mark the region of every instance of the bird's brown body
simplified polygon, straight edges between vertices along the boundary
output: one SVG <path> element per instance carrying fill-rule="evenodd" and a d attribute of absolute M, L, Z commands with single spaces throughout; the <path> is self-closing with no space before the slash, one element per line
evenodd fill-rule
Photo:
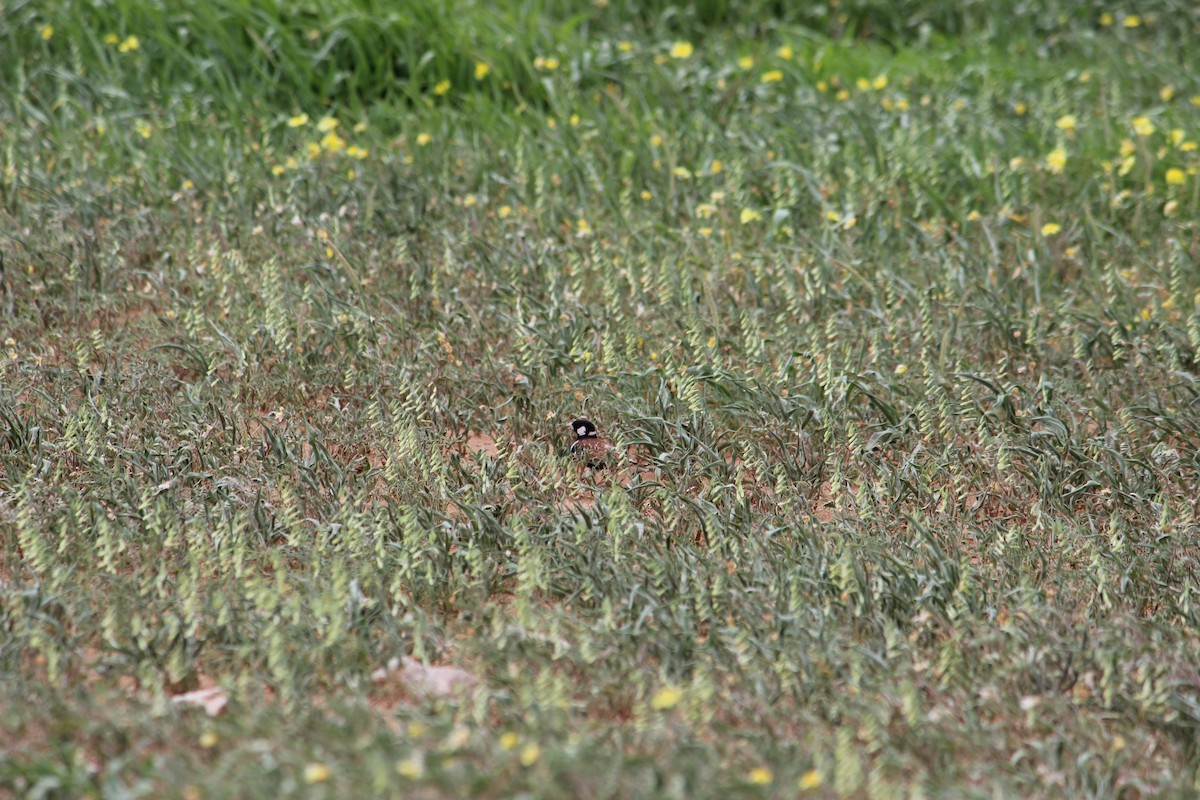
<path fill-rule="evenodd" d="M 596 427 L 589 421 L 585 419 L 578 419 L 573 422 L 571 427 L 576 437 L 570 447 L 571 454 L 591 469 L 600 469 L 605 467 L 615 453 L 615 449 L 611 442 L 606 438 L 599 436 Z"/>

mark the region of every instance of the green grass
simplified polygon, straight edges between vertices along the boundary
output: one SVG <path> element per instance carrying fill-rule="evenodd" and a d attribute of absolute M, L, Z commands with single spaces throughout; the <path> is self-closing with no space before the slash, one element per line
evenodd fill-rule
<path fill-rule="evenodd" d="M 594 3 L 412 3 L 224 1 L 193 11 L 175 3 L 10 3 L 0 14 L 0 713 L 0 793 L 37 797 L 1190 797 L 1200 780 L 1197 574 L 1200 308 L 1200 64 L 1192 51 L 1200 22 L 1192 5 L 1165 1 L 1133 11 L 1090 2 Z M 588 415 L 639 464 L 592 475 L 568 458 L 568 421 Z M 473 687 L 437 698 L 383 667 L 398 657 L 469 671 Z M 171 698 L 214 685 L 229 699 L 216 717 Z"/>

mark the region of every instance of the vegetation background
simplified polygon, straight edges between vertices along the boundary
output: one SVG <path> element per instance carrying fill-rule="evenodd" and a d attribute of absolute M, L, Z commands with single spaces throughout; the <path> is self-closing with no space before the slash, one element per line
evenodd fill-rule
<path fill-rule="evenodd" d="M 35 797 L 1185 797 L 1200 789 L 1197 549 L 1200 140 L 1200 6 L 1176 0 L 1119 5 L 1096 1 L 449 0 L 8 1 L 0 12 L 0 794 Z M 626 466 L 593 474 L 569 460 L 567 421 L 586 414 L 631 457 Z"/>

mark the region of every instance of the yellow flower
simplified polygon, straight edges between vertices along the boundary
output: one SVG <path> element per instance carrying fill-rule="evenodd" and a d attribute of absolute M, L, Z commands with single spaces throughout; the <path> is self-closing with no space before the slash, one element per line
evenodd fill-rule
<path fill-rule="evenodd" d="M 982 215 L 976 210 L 971 210 L 966 217 L 967 221 L 971 222 L 978 221 Z"/>
<path fill-rule="evenodd" d="M 702 203 L 697 206 L 695 212 L 697 217 L 703 219 L 707 219 L 716 214 L 717 210 L 715 205 L 708 203 Z"/>
<path fill-rule="evenodd" d="M 340 125 L 339 120 L 330 116 L 323 117 L 318 123 L 317 126 L 318 131 L 322 133 L 327 133 L 336 129 Z"/>
<path fill-rule="evenodd" d="M 271 172 L 273 176 L 278 176 L 282 175 L 286 171 L 284 167 L 277 164 L 272 167 Z"/>
<path fill-rule="evenodd" d="M 320 783 L 329 779 L 331 775 L 331 771 L 329 767 L 322 763 L 308 763 L 304 770 L 304 782 L 310 784 Z"/>
<path fill-rule="evenodd" d="M 150 138 L 153 132 L 153 128 L 150 124 L 143 120 L 138 120 L 135 124 L 135 129 L 139 136 L 145 139 Z"/>
<path fill-rule="evenodd" d="M 850 92 L 846 89 L 840 89 L 835 95 L 835 99 L 839 101 L 846 101 L 850 96 Z"/>
<path fill-rule="evenodd" d="M 763 767 L 756 767 L 749 772 L 748 776 L 748 780 L 751 784 L 760 785 L 766 785 L 771 783 L 773 779 L 773 773 L 769 768 Z"/>
<path fill-rule="evenodd" d="M 776 53 L 778 57 L 784 60 L 791 60 L 794 56 L 793 48 L 787 45 L 783 45 L 777 49 Z"/>
<path fill-rule="evenodd" d="M 425 132 L 421 132 L 416 138 L 416 144 L 419 146 L 426 146 L 431 142 L 432 138 L 430 134 Z"/>
<path fill-rule="evenodd" d="M 476 205 L 478 201 L 476 195 L 472 194 L 468 194 L 463 198 L 462 203 L 464 207 L 472 207 Z"/>
<path fill-rule="evenodd" d="M 667 685 L 660 689 L 651 699 L 650 704 L 652 709 L 658 711 L 664 711 L 674 708 L 682 700 L 683 694 L 681 690 L 677 687 L 672 685 Z M 656 359 L 656 354 L 652 354 L 652 359 Z"/>
<path fill-rule="evenodd" d="M 761 79 L 761 83 L 770 83 L 783 81 L 783 72 L 780 70 L 771 70 L 762 74 Z"/>
<path fill-rule="evenodd" d="M 662 146 L 663 141 L 663 137 L 659 134 L 653 134 L 650 138 L 650 144 L 654 147 Z"/>
<path fill-rule="evenodd" d="M 47 24 L 41 28 L 40 33 L 42 40 L 49 40 L 53 36 L 54 32 L 53 26 Z"/>
<path fill-rule="evenodd" d="M 443 80 L 436 84 L 433 90 L 434 94 L 440 96 L 447 94 L 451 87 L 451 82 L 448 80 Z"/>
<path fill-rule="evenodd" d="M 118 48 L 119 52 L 124 53 L 133 51 L 139 49 L 140 45 L 140 42 L 137 36 L 131 35 L 119 43 Z"/>
<path fill-rule="evenodd" d="M 819 787 L 823 782 L 821 774 L 817 769 L 810 769 L 800 778 L 798 783 L 799 789 L 803 791 L 813 789 Z"/>
<path fill-rule="evenodd" d="M 321 154 L 321 146 L 315 142 L 308 142 L 305 147 L 307 156 L 311 159 L 316 158 Z"/>
<path fill-rule="evenodd" d="M 871 83 L 872 88 L 876 90 L 881 90 L 887 87 L 888 83 L 888 79 L 886 75 L 881 74 L 874 78 Z"/>
<path fill-rule="evenodd" d="M 361 160 L 367 158 L 369 155 L 369 151 L 356 145 L 349 146 L 346 151 L 348 156 Z"/>
<path fill-rule="evenodd" d="M 529 767 L 536 763 L 540 758 L 541 754 L 541 749 L 539 745 L 535 743 L 530 743 L 521 749 L 520 757 L 520 761 L 523 766 Z"/>
<path fill-rule="evenodd" d="M 712 160 L 710 167 L 710 173 L 714 175 L 719 174 L 723 171 L 723 165 L 722 161 L 718 160 Z"/>
<path fill-rule="evenodd" d="M 1148 117 L 1140 116 L 1132 119 L 1132 126 L 1137 134 L 1144 137 L 1153 134 L 1156 129 Z"/>
<path fill-rule="evenodd" d="M 309 117 L 305 112 L 297 115 L 290 117 L 287 122 L 288 127 L 294 128 L 302 126 L 308 123 Z"/>
<path fill-rule="evenodd" d="M 1168 135 L 1168 139 L 1172 145 L 1178 146 L 1183 142 L 1186 134 L 1183 129 L 1176 128 L 1171 130 Z"/>
<path fill-rule="evenodd" d="M 1124 139 L 1120 142 L 1119 149 L 1119 153 L 1122 158 L 1126 158 L 1130 156 L 1135 152 L 1136 148 L 1133 142 L 1129 139 Z"/>
<path fill-rule="evenodd" d="M 1181 152 L 1192 152 L 1198 149 L 1197 143 L 1193 141 L 1185 141 L 1180 144 L 1180 148 Z"/>
<path fill-rule="evenodd" d="M 633 43 L 627 40 L 621 40 L 617 46 L 619 51 L 625 53 L 632 51 L 634 46 Z"/>
<path fill-rule="evenodd" d="M 113 33 L 109 33 L 104 36 L 104 41 L 106 44 L 113 45 L 117 44 L 120 41 L 118 36 Z"/>
<path fill-rule="evenodd" d="M 1046 158 L 1047 169 L 1053 174 L 1060 174 L 1063 170 L 1067 161 L 1067 154 L 1064 148 L 1059 147 L 1051 151 Z"/>
<path fill-rule="evenodd" d="M 1172 217 L 1177 213 L 1178 207 L 1178 201 L 1172 200 L 1166 203 L 1163 208 L 1163 215 L 1168 218 Z"/>
<path fill-rule="evenodd" d="M 711 237 L 713 230 L 711 227 L 704 226 L 697 229 L 697 231 L 702 237 L 707 238 Z"/>
<path fill-rule="evenodd" d="M 592 235 L 592 230 L 587 220 L 583 218 L 578 219 L 576 224 L 577 234 L 578 237 L 585 238 Z"/>
<path fill-rule="evenodd" d="M 205 749 L 210 749 L 216 746 L 219 742 L 219 735 L 213 731 L 207 731 L 200 735 L 199 742 L 200 746 Z"/>
<path fill-rule="evenodd" d="M 681 166 L 678 166 L 673 169 L 673 174 L 677 177 L 686 180 L 692 178 L 692 172 L 686 168 Z"/>
<path fill-rule="evenodd" d="M 512 211 L 512 207 L 509 205 L 501 205 L 497 211 L 498 216 L 502 219 L 506 218 L 511 215 Z"/>
<path fill-rule="evenodd" d="M 577 127 L 581 122 L 581 117 L 577 114 L 572 114 L 569 118 L 569 124 L 573 127 Z"/>
<path fill-rule="evenodd" d="M 474 75 L 476 80 L 481 80 L 489 74 L 490 70 L 490 66 L 483 62 L 477 62 L 474 67 Z"/>
<path fill-rule="evenodd" d="M 648 202 L 653 199 L 652 193 L 646 190 L 642 190 L 640 194 L 641 199 Z"/>
<path fill-rule="evenodd" d="M 752 68 L 755 62 L 753 57 L 749 56 L 743 56 L 738 59 L 738 66 L 744 70 L 748 70 Z"/>
<path fill-rule="evenodd" d="M 1171 168 L 1166 171 L 1165 177 L 1167 185 L 1180 185 L 1184 184 L 1186 180 L 1186 176 L 1183 170 L 1178 168 Z"/>
<path fill-rule="evenodd" d="M 423 764 L 418 757 L 414 756 L 397 763 L 395 768 L 397 773 L 402 777 L 410 779 L 415 779 L 421 777 L 424 772 Z"/>
<path fill-rule="evenodd" d="M 679 59 L 685 59 L 691 56 L 694 51 L 694 47 L 690 42 L 684 41 L 675 41 L 670 48 L 670 54 L 672 58 Z"/>
<path fill-rule="evenodd" d="M 1175 94 L 1174 86 L 1166 85 L 1160 89 L 1159 96 L 1163 102 L 1170 102 L 1173 98 Z"/>
<path fill-rule="evenodd" d="M 1075 130 L 1077 125 L 1077 120 L 1075 115 L 1071 114 L 1067 114 L 1059 118 L 1055 123 L 1057 128 L 1064 131 L 1070 132 Z"/>
<path fill-rule="evenodd" d="M 907 366 L 903 364 L 898 364 L 894 370 L 894 374 L 898 376 L 902 376 L 906 374 L 908 370 Z"/>
<path fill-rule="evenodd" d="M 1136 15 L 1130 15 L 1125 17 L 1123 24 L 1125 28 L 1135 28 L 1141 26 L 1141 18 Z"/>
<path fill-rule="evenodd" d="M 334 131 L 330 131 L 320 140 L 320 144 L 323 149 L 329 152 L 339 152 L 345 148 L 346 144 L 345 140 Z"/>
<path fill-rule="evenodd" d="M 181 185 L 181 190 L 186 191 L 191 191 L 194 187 L 194 183 L 189 179 L 185 179 Z"/>
<path fill-rule="evenodd" d="M 758 221 L 762 219 L 761 214 L 756 210 L 748 208 L 743 208 L 740 213 L 740 222 L 744 225 L 754 221 Z"/>
<path fill-rule="evenodd" d="M 871 85 L 870 81 L 865 77 L 860 77 L 856 79 L 855 85 L 857 89 L 864 91 L 869 89 Z"/>
<path fill-rule="evenodd" d="M 1113 14 L 1106 12 L 1100 16 L 1100 24 L 1103 26 L 1111 26 L 1114 21 Z"/>
<path fill-rule="evenodd" d="M 1041 235 L 1048 237 L 1058 234 L 1061 230 L 1061 224 L 1051 222 L 1043 225 L 1041 229 Z"/>

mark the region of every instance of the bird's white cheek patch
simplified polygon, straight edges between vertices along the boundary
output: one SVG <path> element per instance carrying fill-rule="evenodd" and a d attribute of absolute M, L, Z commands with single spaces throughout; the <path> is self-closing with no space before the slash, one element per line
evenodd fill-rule
<path fill-rule="evenodd" d="M 582 437 L 586 435 L 587 431 L 586 427 L 582 426 L 577 428 L 577 435 Z"/>

